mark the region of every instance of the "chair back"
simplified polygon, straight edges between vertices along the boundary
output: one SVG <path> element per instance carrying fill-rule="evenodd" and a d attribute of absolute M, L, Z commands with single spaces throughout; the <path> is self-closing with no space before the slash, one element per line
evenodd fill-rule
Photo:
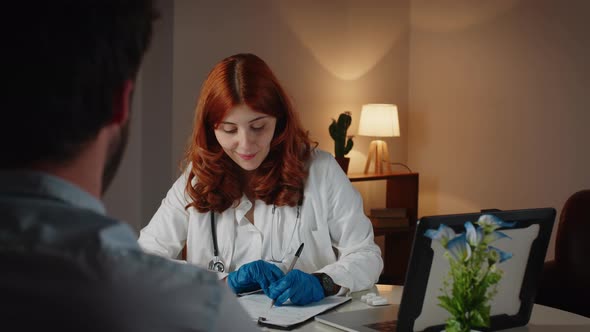
<path fill-rule="evenodd" d="M 587 303 L 590 296 L 590 265 L 586 254 L 590 251 L 590 190 L 581 190 L 568 198 L 561 211 L 556 237 L 555 254 L 555 259 L 545 262 L 536 297 L 536 303 L 560 309 L 590 317 L 590 307 Z"/>
<path fill-rule="evenodd" d="M 562 268 L 566 269 L 568 273 L 574 273 L 580 279 L 590 280 L 590 265 L 588 259 L 588 252 L 590 252 L 590 190 L 582 190 L 572 195 L 566 202 L 561 212 L 556 238 L 555 257 L 556 264 Z"/>

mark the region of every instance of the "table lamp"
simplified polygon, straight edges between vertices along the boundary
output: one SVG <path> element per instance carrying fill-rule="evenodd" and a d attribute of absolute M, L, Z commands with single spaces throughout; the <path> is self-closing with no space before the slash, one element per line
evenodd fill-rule
<path fill-rule="evenodd" d="M 360 119 L 358 134 L 362 136 L 383 137 L 400 137 L 400 131 L 397 106 L 392 104 L 364 104 L 362 108 Z M 385 163 L 387 171 L 391 173 L 391 166 L 389 158 L 389 154 L 386 142 L 379 139 L 371 141 L 369 149 L 368 156 L 365 166 L 364 173 L 368 173 L 371 161 L 374 161 L 374 173 L 379 174 L 384 173 L 383 163 Z"/>

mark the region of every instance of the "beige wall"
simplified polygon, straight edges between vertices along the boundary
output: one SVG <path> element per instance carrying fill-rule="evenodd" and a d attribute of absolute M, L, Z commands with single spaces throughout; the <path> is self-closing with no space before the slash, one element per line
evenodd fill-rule
<path fill-rule="evenodd" d="M 283 1 L 263 0 L 241 1 L 228 0 L 214 1 L 187 1 L 175 1 L 173 98 L 172 163 L 176 166 L 180 158 L 191 130 L 195 103 L 202 83 L 214 64 L 223 58 L 239 52 L 254 52 L 268 63 L 293 99 L 304 125 L 322 149 L 333 152 L 333 142 L 328 133 L 329 124 L 340 112 L 352 111 L 353 121 L 350 134 L 356 134 L 362 103 L 396 103 L 400 110 L 402 137 L 389 139 L 390 152 L 395 161 L 407 161 L 407 122 L 409 29 L 409 0 L 399 1 L 380 0 L 358 1 L 325 0 L 321 1 Z M 351 172 L 362 172 L 370 140 L 366 137 L 355 137 L 355 148 L 351 153 Z M 363 184 L 358 186 L 365 196 L 369 206 L 384 204 L 384 184 L 374 183 L 370 186 Z"/>
<path fill-rule="evenodd" d="M 565 2 L 548 0 L 456 1 L 441 1 L 413 0 L 411 12 L 408 162 L 421 173 L 419 215 L 470 212 L 485 208 L 511 209 L 550 206 L 559 210 L 569 195 L 583 188 L 590 188 L 590 156 L 588 152 L 590 115 L 588 96 L 590 85 L 590 45 L 588 41 L 590 2 L 582 0 Z M 553 243 L 548 256 L 553 257 Z"/>
<path fill-rule="evenodd" d="M 333 143 L 326 131 L 331 119 L 347 109 L 353 113 L 352 134 L 356 133 L 361 105 L 370 102 L 396 103 L 400 111 L 401 137 L 387 140 L 394 161 L 406 162 L 420 174 L 419 215 L 470 212 L 492 207 L 504 209 L 550 206 L 559 209 L 570 194 L 582 188 L 590 188 L 590 157 L 586 146 L 590 140 L 587 96 L 590 85 L 590 49 L 586 31 L 590 30 L 585 16 L 590 10 L 589 1 L 515 0 L 476 1 L 467 0 L 279 1 L 268 0 L 223 1 L 163 0 L 164 18 L 157 28 L 155 41 L 143 69 L 143 92 L 136 104 L 145 112 L 134 111 L 134 123 L 128 154 L 107 198 L 108 210 L 140 227 L 146 224 L 177 173 L 177 166 L 192 126 L 193 111 L 200 87 L 208 72 L 217 61 L 237 52 L 253 52 L 268 62 L 293 98 L 305 126 L 323 149 L 332 152 Z M 366 208 L 383 206 L 383 182 L 355 184 L 364 196 Z M 351 156 L 351 172 L 362 171 L 370 138 L 357 136 Z"/>
<path fill-rule="evenodd" d="M 132 104 L 130 133 L 125 154 L 115 178 L 103 198 L 109 215 L 128 223 L 137 231 L 147 224 L 158 207 L 160 202 L 176 176 L 176 170 L 170 168 L 171 151 L 172 85 L 172 44 L 174 3 L 167 0 L 157 0 L 157 4 L 159 8 L 161 17 L 155 23 L 152 45 L 144 57 L 142 66 L 135 85 Z"/>

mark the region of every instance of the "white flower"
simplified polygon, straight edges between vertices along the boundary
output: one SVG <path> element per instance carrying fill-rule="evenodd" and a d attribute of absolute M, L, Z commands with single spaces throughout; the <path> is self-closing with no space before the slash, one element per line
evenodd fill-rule
<path fill-rule="evenodd" d="M 484 228 L 484 230 L 491 232 L 501 227 L 513 227 L 515 224 L 515 222 L 505 222 L 499 218 L 493 215 L 485 214 L 480 216 L 477 222 L 480 226 Z"/>
<path fill-rule="evenodd" d="M 482 229 L 478 227 L 476 230 L 472 223 L 468 221 L 465 224 L 467 242 L 472 246 L 476 247 L 483 239 L 483 234 Z"/>
<path fill-rule="evenodd" d="M 424 236 L 431 238 L 432 240 L 439 241 L 444 248 L 447 248 L 447 245 L 449 241 L 456 237 L 456 234 L 453 229 L 443 224 L 440 224 L 438 230 L 429 229 L 425 232 Z"/>
<path fill-rule="evenodd" d="M 466 261 L 470 258 L 472 253 L 471 248 L 467 241 L 465 234 L 460 234 L 462 235 L 456 237 L 448 242 L 448 246 L 447 249 L 449 253 L 455 260 L 460 261 Z"/>

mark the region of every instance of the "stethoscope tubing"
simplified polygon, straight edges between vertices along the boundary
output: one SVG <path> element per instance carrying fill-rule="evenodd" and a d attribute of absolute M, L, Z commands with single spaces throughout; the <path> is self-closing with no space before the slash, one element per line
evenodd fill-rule
<path fill-rule="evenodd" d="M 210 216 L 211 230 L 212 238 L 213 242 L 214 256 L 218 257 L 219 255 L 218 244 L 216 230 L 215 222 L 214 211 L 210 211 Z"/>

